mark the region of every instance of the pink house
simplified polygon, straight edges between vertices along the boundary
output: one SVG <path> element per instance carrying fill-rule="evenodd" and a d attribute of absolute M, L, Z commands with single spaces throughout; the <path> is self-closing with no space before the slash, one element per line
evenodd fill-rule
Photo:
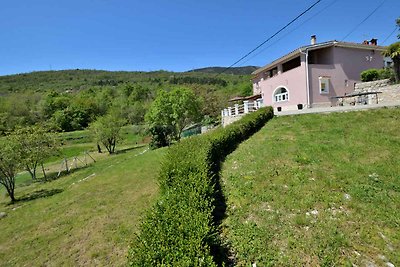
<path fill-rule="evenodd" d="M 332 97 L 348 94 L 354 91 L 354 84 L 360 81 L 360 73 L 369 68 L 384 68 L 384 60 L 381 54 L 385 47 L 377 46 L 377 40 L 373 38 L 370 42 L 366 41 L 362 44 L 335 41 L 331 41 L 322 43 L 316 43 L 316 38 L 312 35 L 311 45 L 301 47 L 263 67 L 253 72 L 253 95 L 262 94 L 263 105 L 273 106 L 276 111 L 281 111 L 308 108 L 322 106 L 332 106 L 336 105 L 337 99 Z"/>

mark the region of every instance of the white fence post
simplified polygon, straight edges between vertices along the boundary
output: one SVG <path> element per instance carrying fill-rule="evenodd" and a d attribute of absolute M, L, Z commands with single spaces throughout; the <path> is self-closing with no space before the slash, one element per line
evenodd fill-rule
<path fill-rule="evenodd" d="M 247 100 L 245 101 L 243 101 L 244 107 L 244 112 L 246 115 L 249 111 L 249 101 Z"/>
<path fill-rule="evenodd" d="M 235 115 L 239 115 L 239 104 L 235 104 Z"/>
<path fill-rule="evenodd" d="M 258 104 L 258 108 L 260 108 L 264 106 L 263 104 L 263 100 L 264 99 L 260 98 L 258 99 L 257 100 Z"/>
<path fill-rule="evenodd" d="M 232 114 L 231 107 L 228 107 L 228 115 L 229 117 L 233 115 Z"/>

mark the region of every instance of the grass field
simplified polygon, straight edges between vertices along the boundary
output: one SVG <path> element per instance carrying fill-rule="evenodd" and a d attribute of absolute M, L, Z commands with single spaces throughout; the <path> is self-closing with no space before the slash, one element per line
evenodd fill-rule
<path fill-rule="evenodd" d="M 236 257 L 237 266 L 249 266 L 252 262 L 260 266 L 390 266 L 389 262 L 400 267 L 400 108 L 345 113 L 301 115 L 274 118 L 259 132 L 250 139 L 240 145 L 236 151 L 227 157 L 223 167 L 222 176 L 224 190 L 228 203 L 227 217 L 223 223 L 223 234 L 229 242 Z"/>
<path fill-rule="evenodd" d="M 57 139 L 60 146 L 60 150 L 58 154 L 47 159 L 44 165 L 46 172 L 58 172 L 61 167 L 61 163 L 65 157 L 68 161 L 70 166 L 74 167 L 73 160 L 75 156 L 82 161 L 78 161 L 78 167 L 82 167 L 85 156 L 88 163 L 93 163 L 92 157 L 96 160 L 106 157 L 109 153 L 102 146 L 103 152 L 102 154 L 97 153 L 97 149 L 96 145 L 93 141 L 89 130 L 79 130 L 81 131 L 66 132 L 57 134 Z M 142 132 L 143 132 L 142 126 L 130 125 L 123 127 L 121 131 L 121 140 L 117 143 L 116 150 L 117 153 L 138 147 L 147 145 L 148 142 Z M 34 182 L 28 172 L 23 170 L 20 170 L 16 177 L 16 186 L 18 191 L 18 187 L 28 185 Z M 43 178 L 43 174 L 40 165 L 37 169 L 37 176 L 39 180 Z M 0 195 L 5 193 L 5 188 L 0 184 Z M 85 155 L 86 151 L 89 155 Z"/>
<path fill-rule="evenodd" d="M 153 202 L 157 194 L 156 176 L 158 175 L 159 163 L 165 150 L 148 151 L 142 154 L 147 147 L 141 147 L 111 156 L 106 156 L 90 166 L 80 169 L 58 179 L 47 183 L 33 183 L 27 186 L 21 186 L 16 189 L 16 197 L 21 200 L 12 205 L 8 204 L 10 200 L 2 194 L 0 198 L 0 212 L 6 212 L 7 216 L 0 219 L 0 266 L 120 266 L 126 264 L 126 253 L 143 213 Z"/>
<path fill-rule="evenodd" d="M 61 145 L 60 150 L 61 155 L 50 158 L 47 162 L 51 162 L 60 158 L 65 157 L 70 157 L 78 155 L 86 151 L 97 151 L 96 144 L 93 142 L 91 134 L 89 130 L 80 130 L 82 131 L 67 132 L 58 134 L 58 139 Z M 141 126 L 130 125 L 124 126 L 121 130 L 121 141 L 117 143 L 116 151 L 130 147 L 139 144 L 143 143 L 143 138 Z M 105 148 L 103 148 L 104 152 L 107 152 Z"/>

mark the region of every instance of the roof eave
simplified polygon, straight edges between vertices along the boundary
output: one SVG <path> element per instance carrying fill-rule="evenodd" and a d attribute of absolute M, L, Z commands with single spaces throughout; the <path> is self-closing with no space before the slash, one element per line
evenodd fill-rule
<path fill-rule="evenodd" d="M 293 51 L 286 55 L 276 60 L 265 66 L 258 69 L 253 72 L 252 71 L 252 75 L 255 75 L 260 73 L 261 72 L 271 68 L 272 67 L 282 62 L 292 58 L 293 57 L 298 56 L 296 55 L 300 54 L 300 50 L 298 49 L 294 51 Z"/>
<path fill-rule="evenodd" d="M 272 62 L 271 63 L 252 72 L 252 75 L 255 75 L 278 64 L 294 57 L 301 53 L 303 51 L 308 50 L 312 50 L 327 47 L 332 46 L 338 42 L 336 41 L 330 41 L 326 42 L 313 45 L 311 45 L 300 47 L 296 49 L 282 57 Z"/>
<path fill-rule="evenodd" d="M 384 51 L 386 47 L 382 46 L 376 46 L 360 44 L 352 43 L 341 42 L 334 40 L 335 41 L 330 41 L 313 45 L 304 46 L 299 48 L 276 60 L 267 65 L 256 70 L 251 73 L 252 75 L 256 75 L 266 70 L 271 68 L 276 65 L 289 59 L 292 57 L 296 56 L 302 52 L 307 51 L 324 48 L 332 46 L 361 49 L 370 50 Z"/>
<path fill-rule="evenodd" d="M 371 45 L 361 44 L 357 44 L 342 42 L 336 42 L 338 43 L 334 46 L 340 47 L 353 48 L 361 49 L 370 50 L 384 51 L 386 48 L 385 46 Z"/>

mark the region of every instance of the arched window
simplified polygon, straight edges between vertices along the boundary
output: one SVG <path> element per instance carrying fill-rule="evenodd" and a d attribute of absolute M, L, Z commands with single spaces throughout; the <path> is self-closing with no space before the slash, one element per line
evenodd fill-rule
<path fill-rule="evenodd" d="M 288 101 L 289 97 L 289 95 L 288 90 L 284 87 L 278 87 L 275 91 L 273 97 L 273 98 L 275 102 L 283 102 Z"/>

